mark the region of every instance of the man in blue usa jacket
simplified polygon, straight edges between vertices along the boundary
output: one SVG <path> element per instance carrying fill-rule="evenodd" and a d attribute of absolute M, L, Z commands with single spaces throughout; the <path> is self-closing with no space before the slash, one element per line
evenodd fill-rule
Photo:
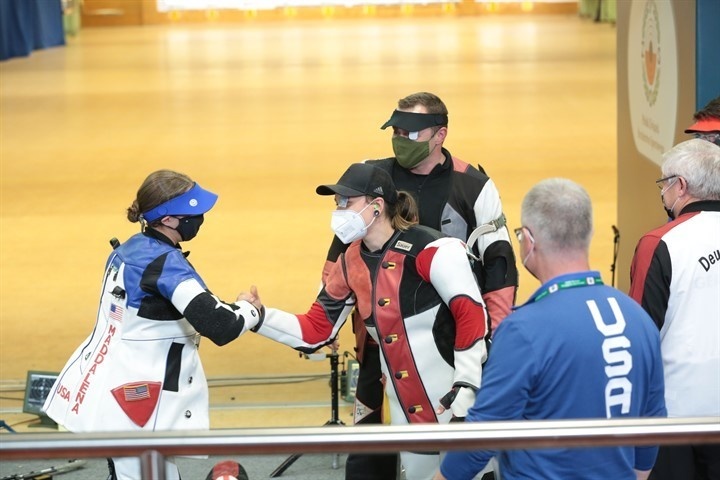
<path fill-rule="evenodd" d="M 522 202 L 521 227 L 515 231 L 520 243 L 522 264 L 543 284 L 526 303 L 509 316 L 496 331 L 493 346 L 483 373 L 483 382 L 473 407 L 469 410 L 466 421 L 616 418 L 666 416 L 659 336 L 650 318 L 634 300 L 614 288 L 604 286 L 599 273 L 589 269 L 588 251 L 592 232 L 592 213 L 590 197 L 582 187 L 566 179 L 547 179 L 533 187 Z M 472 479 L 493 455 L 497 455 L 503 480 L 532 479 L 627 479 L 646 478 L 655 461 L 658 447 L 619 446 L 596 448 L 566 448 L 500 451 L 449 452 L 444 459 L 435 480 Z"/>

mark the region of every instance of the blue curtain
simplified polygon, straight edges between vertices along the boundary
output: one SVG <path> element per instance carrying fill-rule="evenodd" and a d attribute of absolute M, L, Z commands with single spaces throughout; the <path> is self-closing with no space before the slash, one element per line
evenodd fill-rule
<path fill-rule="evenodd" d="M 61 0 L 0 0 L 0 60 L 5 60 L 9 58 L 28 55 L 34 50 L 65 44 Z"/>
<path fill-rule="evenodd" d="M 720 96 L 720 53 L 717 48 L 720 43 L 720 3 L 716 0 L 697 0 L 696 19 L 697 17 L 696 38 L 696 110 L 701 109 L 711 100 Z"/>

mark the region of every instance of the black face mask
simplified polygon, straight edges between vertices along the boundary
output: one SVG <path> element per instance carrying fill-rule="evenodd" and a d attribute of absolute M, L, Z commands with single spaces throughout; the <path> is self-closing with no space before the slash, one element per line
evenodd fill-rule
<path fill-rule="evenodd" d="M 675 214 L 673 213 L 673 209 L 677 203 L 679 199 L 679 197 L 677 198 L 671 207 L 667 207 L 664 200 L 664 192 L 665 191 L 661 192 L 661 201 L 664 209 L 668 217 L 669 222 L 670 221 L 675 219 Z"/>
<path fill-rule="evenodd" d="M 668 221 L 671 221 L 675 219 L 675 215 L 672 210 L 667 207 L 663 205 L 664 210 L 668 217 Z"/>
<path fill-rule="evenodd" d="M 178 218 L 179 222 L 178 226 L 175 229 L 178 233 L 183 241 L 188 241 L 194 238 L 197 234 L 201 226 L 204 221 L 204 215 L 200 214 L 202 215 L 190 216 L 182 218 Z"/>

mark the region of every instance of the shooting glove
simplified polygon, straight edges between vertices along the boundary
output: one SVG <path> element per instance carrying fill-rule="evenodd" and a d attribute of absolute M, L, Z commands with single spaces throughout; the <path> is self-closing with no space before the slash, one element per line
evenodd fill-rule
<path fill-rule="evenodd" d="M 440 399 L 440 403 L 444 408 L 452 411 L 453 417 L 452 421 L 462 421 L 467 414 L 468 409 L 475 403 L 476 392 L 474 388 L 467 386 L 462 386 L 456 385 L 444 396 Z"/>

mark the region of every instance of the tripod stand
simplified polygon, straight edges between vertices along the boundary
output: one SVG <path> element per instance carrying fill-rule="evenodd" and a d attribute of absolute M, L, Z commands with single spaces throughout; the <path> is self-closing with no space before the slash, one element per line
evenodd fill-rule
<path fill-rule="evenodd" d="M 339 377 L 338 373 L 339 357 L 337 351 L 334 347 L 331 354 L 326 354 L 326 358 L 330 358 L 331 374 L 330 378 L 331 398 L 331 418 L 322 426 L 345 425 L 339 418 Z M 301 454 L 293 454 L 283 461 L 269 476 L 274 478 L 278 477 L 298 459 L 303 455 Z M 332 469 L 338 469 L 338 454 L 334 454 L 333 458 Z"/>
<path fill-rule="evenodd" d="M 614 234 L 613 243 L 614 246 L 613 251 L 613 260 L 610 269 L 612 273 L 612 279 L 611 284 L 614 288 L 615 284 L 615 275 L 616 263 L 619 250 L 619 246 L 620 234 L 618 229 L 615 225 L 611 225 Z"/>

